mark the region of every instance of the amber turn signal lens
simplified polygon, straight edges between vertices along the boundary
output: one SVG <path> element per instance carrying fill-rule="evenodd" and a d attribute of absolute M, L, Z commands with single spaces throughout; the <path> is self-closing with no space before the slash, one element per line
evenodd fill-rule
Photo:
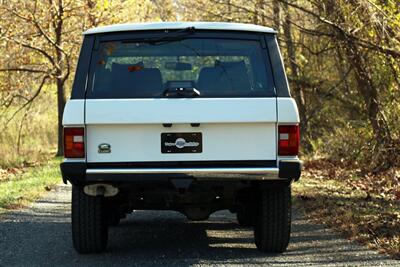
<path fill-rule="evenodd" d="M 64 157 L 67 158 L 84 158 L 85 156 L 84 134 L 84 128 L 82 127 L 67 127 L 65 128 L 64 129 Z"/>

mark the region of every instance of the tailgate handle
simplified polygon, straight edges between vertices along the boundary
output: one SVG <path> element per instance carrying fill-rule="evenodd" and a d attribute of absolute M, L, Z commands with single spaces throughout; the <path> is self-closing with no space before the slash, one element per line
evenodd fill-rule
<path fill-rule="evenodd" d="M 191 123 L 191 126 L 194 127 L 199 127 L 200 125 L 200 123 Z"/>

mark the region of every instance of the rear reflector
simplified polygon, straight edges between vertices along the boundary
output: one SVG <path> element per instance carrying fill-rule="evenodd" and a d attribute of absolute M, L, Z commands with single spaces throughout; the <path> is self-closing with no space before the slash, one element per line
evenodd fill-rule
<path fill-rule="evenodd" d="M 298 155 L 300 138 L 299 127 L 298 125 L 280 125 L 278 128 L 279 133 L 278 148 L 278 154 L 281 156 L 293 156 Z"/>
<path fill-rule="evenodd" d="M 64 128 L 64 157 L 67 158 L 84 158 L 85 156 L 84 135 L 84 128 L 82 127 L 66 127 L 68 128 Z"/>

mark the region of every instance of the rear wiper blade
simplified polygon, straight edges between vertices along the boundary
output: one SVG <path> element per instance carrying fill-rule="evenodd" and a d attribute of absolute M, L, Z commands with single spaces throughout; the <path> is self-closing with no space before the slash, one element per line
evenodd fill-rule
<path fill-rule="evenodd" d="M 158 45 L 164 43 L 180 40 L 185 37 L 194 33 L 195 28 L 193 27 L 189 27 L 176 31 L 170 32 L 166 32 L 163 36 L 155 38 L 148 38 L 143 40 L 143 41 L 154 45 Z"/>
<path fill-rule="evenodd" d="M 200 91 L 199 91 L 195 88 L 189 88 L 177 87 L 179 88 L 166 89 L 163 94 L 164 96 L 169 97 L 196 97 L 201 95 Z"/>

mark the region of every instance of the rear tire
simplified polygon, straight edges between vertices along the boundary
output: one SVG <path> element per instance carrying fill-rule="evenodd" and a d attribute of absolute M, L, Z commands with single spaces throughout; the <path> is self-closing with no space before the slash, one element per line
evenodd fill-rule
<path fill-rule="evenodd" d="M 242 206 L 242 205 L 238 207 L 237 214 L 236 213 L 237 220 L 240 226 L 246 227 L 250 227 L 254 226 L 255 222 L 256 213 L 251 206 Z"/>
<path fill-rule="evenodd" d="M 291 227 L 291 190 L 290 186 L 278 186 L 280 187 L 266 188 L 261 190 L 259 198 L 259 208 L 257 214 L 254 230 L 255 242 L 258 249 L 263 252 L 279 253 L 285 252 L 289 242 Z"/>
<path fill-rule="evenodd" d="M 121 219 L 119 215 L 118 213 L 118 215 L 112 214 L 110 214 L 108 218 L 108 221 L 107 222 L 109 226 L 111 226 L 115 227 L 119 225 Z"/>
<path fill-rule="evenodd" d="M 108 198 L 106 199 L 107 219 L 107 224 L 110 226 L 118 226 L 122 217 L 122 212 L 121 214 L 119 203 L 113 200 L 115 199 L 112 198 Z"/>
<path fill-rule="evenodd" d="M 108 233 L 107 218 L 106 216 L 105 201 L 103 197 L 94 197 L 86 195 L 83 190 L 83 187 L 73 186 L 72 189 L 72 231 L 73 245 L 77 252 L 82 254 L 99 253 L 105 250 L 107 245 Z"/>

